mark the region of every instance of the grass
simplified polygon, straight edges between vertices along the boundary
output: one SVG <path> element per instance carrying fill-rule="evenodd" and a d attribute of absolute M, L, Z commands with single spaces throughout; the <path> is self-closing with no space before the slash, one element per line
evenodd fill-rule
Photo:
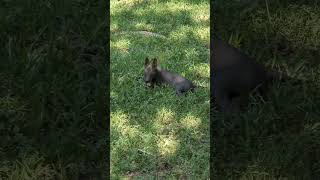
<path fill-rule="evenodd" d="M 211 118 L 214 122 L 211 129 L 213 137 L 214 157 L 212 164 L 216 179 L 320 179 L 320 128 L 319 124 L 320 88 L 319 80 L 320 65 L 318 61 L 320 56 L 319 50 L 320 44 L 320 30 L 319 26 L 320 12 L 316 1 L 284 1 L 268 0 L 269 17 L 265 1 L 255 2 L 224 1 L 216 0 L 215 5 L 215 33 L 268 67 L 283 72 L 294 78 L 307 79 L 308 82 L 293 86 L 288 83 L 275 83 L 270 92 L 270 100 L 264 103 L 257 98 L 252 97 L 248 112 L 227 117 L 223 117 L 215 112 Z"/>
<path fill-rule="evenodd" d="M 15 1 L 0 1 L 0 24 L 1 28 L 0 37 L 0 119 L 1 144 L 0 149 L 0 179 L 70 179 L 89 178 L 101 179 L 105 170 L 105 160 L 104 155 L 107 143 L 105 136 L 105 116 L 107 98 L 106 93 L 106 84 L 105 38 L 106 23 L 104 14 L 106 5 L 99 1 L 65 1 L 61 0 L 51 1 L 15 0 Z"/>
<path fill-rule="evenodd" d="M 167 179 L 187 177 L 189 179 L 207 179 L 209 175 L 209 53 L 207 46 L 209 42 L 209 1 L 189 1 L 185 0 L 159 1 L 128 0 L 124 1 L 111 0 L 111 22 L 110 26 L 111 34 L 111 77 L 110 82 L 111 128 L 110 133 L 111 137 L 111 179 L 118 179 L 151 179 L 157 177 Z M 161 67 L 178 73 L 193 81 L 196 85 L 203 86 L 194 93 L 189 93 L 186 98 L 177 97 L 172 87 L 157 87 L 152 90 L 145 88 L 143 80 L 144 61 L 145 57 L 156 57 L 160 62 Z M 166 37 L 149 36 L 133 33 L 139 31 L 147 31 L 159 34 Z"/>

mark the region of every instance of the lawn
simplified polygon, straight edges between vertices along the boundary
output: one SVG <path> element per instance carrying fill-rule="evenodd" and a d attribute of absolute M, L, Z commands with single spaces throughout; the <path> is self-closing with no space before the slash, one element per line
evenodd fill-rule
<path fill-rule="evenodd" d="M 105 151 L 107 143 L 106 132 L 107 90 L 106 62 L 105 53 L 107 38 L 105 33 L 107 26 L 104 1 L 89 1 L 84 0 L 70 1 L 58 0 L 52 1 L 17 0 L 13 1 L 0 1 L 0 85 L 0 179 L 24 180 L 35 179 L 78 179 L 101 179 L 105 170 Z"/>
<path fill-rule="evenodd" d="M 207 179 L 209 175 L 209 109 L 210 105 L 209 98 L 209 82 L 210 78 L 209 57 L 209 31 L 210 27 L 209 16 L 209 1 L 184 0 L 160 1 L 128 0 L 123 1 L 111 0 L 111 7 L 110 41 L 111 57 L 110 100 L 111 122 L 110 137 L 111 154 L 111 179 L 124 179 L 128 178 L 139 179 L 145 178 L 149 179 L 157 177 L 165 179 L 185 178 L 192 179 Z M 162 68 L 179 73 L 194 82 L 199 88 L 193 93 L 188 93 L 186 97 L 177 97 L 173 88 L 168 86 L 158 87 L 151 90 L 146 88 L 143 79 L 145 57 L 157 58 Z M 148 31 L 155 34 L 149 36 Z"/>
<path fill-rule="evenodd" d="M 216 179 L 320 179 L 320 73 L 320 6 L 318 1 L 288 1 L 282 0 L 254 1 L 240 1 L 232 0 L 228 1 L 216 0 L 214 4 L 215 20 L 215 33 L 222 38 L 268 67 L 285 73 L 295 79 L 306 79 L 304 83 L 293 85 L 289 83 L 275 83 L 269 93 L 271 98 L 265 102 L 256 97 L 251 98 L 248 112 L 226 117 L 216 112 L 212 114 L 213 125 L 211 129 L 213 140 L 213 152 L 214 160 L 212 165 Z"/>

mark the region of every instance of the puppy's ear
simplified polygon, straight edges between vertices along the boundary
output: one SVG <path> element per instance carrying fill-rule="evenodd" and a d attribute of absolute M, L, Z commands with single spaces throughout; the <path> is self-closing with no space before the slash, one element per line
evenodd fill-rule
<path fill-rule="evenodd" d="M 149 63 L 149 61 L 148 57 L 146 57 L 145 61 L 145 65 L 146 67 Z"/>
<path fill-rule="evenodd" d="M 153 58 L 152 63 L 152 65 L 155 69 L 157 67 L 158 63 L 156 58 Z"/>

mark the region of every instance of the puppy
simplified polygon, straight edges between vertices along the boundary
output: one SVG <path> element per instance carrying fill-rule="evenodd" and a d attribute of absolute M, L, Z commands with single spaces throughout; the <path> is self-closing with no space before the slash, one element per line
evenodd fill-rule
<path fill-rule="evenodd" d="M 174 87 L 178 96 L 184 95 L 189 91 L 194 92 L 195 85 L 189 80 L 176 73 L 174 73 L 161 69 L 158 64 L 157 59 L 155 58 L 150 61 L 149 60 L 148 58 L 145 59 L 144 74 L 144 80 L 147 87 L 153 88 L 154 86 L 155 85 L 168 84 Z"/>

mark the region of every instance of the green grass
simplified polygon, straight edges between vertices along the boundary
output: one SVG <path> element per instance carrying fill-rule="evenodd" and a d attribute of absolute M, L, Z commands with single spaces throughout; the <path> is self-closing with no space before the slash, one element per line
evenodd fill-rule
<path fill-rule="evenodd" d="M 193 179 L 207 179 L 209 175 L 209 76 L 209 50 L 207 46 L 209 42 L 209 1 L 189 1 L 185 0 L 175 1 L 145 1 L 131 0 L 121 1 L 111 0 L 111 7 L 111 83 L 110 87 L 111 123 L 111 179 L 123 179 L 131 177 L 135 179 L 161 177 L 167 179 L 186 177 Z M 144 60 L 147 56 L 151 58 L 157 57 L 162 68 L 179 73 L 203 88 L 197 89 L 195 93 L 190 93 L 185 97 L 177 97 L 172 87 L 157 87 L 152 90 L 145 88 L 143 80 Z M 163 35 L 165 38 L 130 33 L 138 31 L 147 31 Z"/>
<path fill-rule="evenodd" d="M 270 91 L 270 100 L 264 103 L 257 98 L 252 97 L 248 112 L 229 117 L 222 117 L 216 112 L 212 117 L 213 123 L 212 132 L 215 151 L 212 166 L 218 179 L 320 179 L 320 128 L 319 124 L 320 106 L 320 73 L 319 54 L 320 42 L 320 9 L 316 1 L 284 1 L 268 0 L 269 15 L 264 1 L 254 3 L 247 1 L 242 2 L 236 1 L 227 1 L 218 0 L 215 4 L 216 19 L 215 26 L 216 34 L 264 64 L 270 68 L 286 73 L 294 78 L 302 78 L 311 81 L 294 86 L 287 83 L 275 83 Z"/>
<path fill-rule="evenodd" d="M 105 168 L 105 162 L 104 155 L 106 147 L 105 129 L 105 114 L 100 113 L 106 110 L 106 63 L 104 50 L 106 40 L 105 3 L 98 1 L 86 1 L 82 0 L 72 1 L 57 0 L 53 1 L 15 0 L 15 1 L 0 1 L 0 60 L 0 139 L 0 179 L 78 179 L 82 177 L 100 179 Z"/>

